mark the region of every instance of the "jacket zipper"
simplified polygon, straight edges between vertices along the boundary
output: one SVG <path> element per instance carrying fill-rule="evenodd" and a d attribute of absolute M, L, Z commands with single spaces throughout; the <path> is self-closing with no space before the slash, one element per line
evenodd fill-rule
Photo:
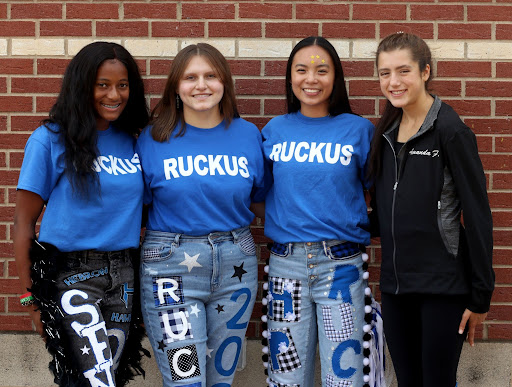
<path fill-rule="evenodd" d="M 396 253 L 395 230 L 395 207 L 396 191 L 398 183 L 399 177 L 398 169 L 397 156 L 393 146 L 390 141 L 388 137 L 384 135 L 385 139 L 386 139 L 390 146 L 394 156 L 395 166 L 395 182 L 393 186 L 392 212 L 391 227 L 392 232 L 393 250 L 393 266 L 395 278 L 397 286 L 396 287 L 395 294 L 399 294 L 399 281 L 396 266 Z"/>

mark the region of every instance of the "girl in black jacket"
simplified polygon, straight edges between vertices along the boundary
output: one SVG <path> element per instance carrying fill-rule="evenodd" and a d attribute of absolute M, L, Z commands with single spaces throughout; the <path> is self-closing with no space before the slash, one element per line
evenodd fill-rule
<path fill-rule="evenodd" d="M 484 321 L 487 314 L 494 285 L 494 273 L 492 269 L 492 219 L 486 191 L 486 180 L 478 153 L 475 135 L 460 119 L 453 109 L 428 92 L 428 85 L 431 78 L 431 55 L 427 44 L 419 37 L 406 33 L 396 33 L 385 38 L 378 47 L 376 61 L 382 93 L 388 100 L 383 115 L 377 126 L 372 144 L 369 173 L 374 182 L 372 219 L 375 236 L 380 235 L 382 250 L 381 286 L 385 333 L 400 387 L 455 387 L 458 363 L 464 339 L 468 335 L 469 342 L 473 347 L 475 327 Z M 462 213 L 464 218 L 464 225 L 460 222 Z"/>

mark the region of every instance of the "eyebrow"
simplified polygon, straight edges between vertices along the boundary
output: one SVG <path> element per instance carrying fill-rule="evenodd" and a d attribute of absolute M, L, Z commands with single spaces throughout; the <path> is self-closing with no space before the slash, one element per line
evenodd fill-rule
<path fill-rule="evenodd" d="M 396 67 L 396 69 L 411 68 L 413 67 L 410 65 L 404 64 L 406 65 L 403 65 Z M 388 68 L 378 68 L 378 71 L 387 70 L 391 70 Z"/>

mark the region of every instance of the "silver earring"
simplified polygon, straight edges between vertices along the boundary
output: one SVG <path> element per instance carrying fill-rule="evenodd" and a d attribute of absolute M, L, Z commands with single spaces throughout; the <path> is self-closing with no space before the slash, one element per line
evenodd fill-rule
<path fill-rule="evenodd" d="M 178 94 L 176 96 L 176 107 L 178 111 L 180 108 L 180 98 Z"/>

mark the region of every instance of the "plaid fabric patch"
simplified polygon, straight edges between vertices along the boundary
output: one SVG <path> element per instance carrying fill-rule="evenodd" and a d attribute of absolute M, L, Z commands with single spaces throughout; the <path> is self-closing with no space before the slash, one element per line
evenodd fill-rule
<path fill-rule="evenodd" d="M 276 277 L 269 277 L 269 291 L 267 297 L 269 303 L 268 312 L 268 318 L 275 321 L 288 322 L 300 321 L 301 313 L 301 282 L 298 280 L 288 279 Z"/>
<path fill-rule="evenodd" d="M 191 329 L 191 325 L 188 320 L 189 312 L 184 308 L 175 308 L 163 312 L 159 312 L 160 325 L 163 332 L 163 339 L 165 343 L 169 343 L 181 340 L 192 339 L 193 337 Z"/>
<path fill-rule="evenodd" d="M 173 381 L 186 379 L 201 375 L 195 344 L 183 347 L 167 350 L 167 355 L 170 367 L 172 378 Z"/>
<path fill-rule="evenodd" d="M 346 242 L 344 243 L 332 246 L 328 248 L 330 252 L 334 258 L 343 258 L 355 255 L 360 253 L 361 251 L 358 244 L 356 243 L 350 242 Z"/>
<path fill-rule="evenodd" d="M 327 373 L 326 382 L 326 387 L 349 387 L 353 386 L 353 382 L 349 380 L 344 379 L 339 381 L 335 381 L 335 379 L 332 375 L 328 374 Z"/>
<path fill-rule="evenodd" d="M 275 242 L 274 242 L 270 248 L 271 252 L 277 255 L 281 255 L 281 256 L 286 254 L 288 249 L 288 244 L 283 244 Z"/>
<path fill-rule="evenodd" d="M 286 384 L 275 382 L 274 380 L 270 379 L 270 387 L 300 387 L 300 385 L 298 384 Z"/>
<path fill-rule="evenodd" d="M 155 303 L 155 307 L 160 307 L 172 305 L 178 305 L 184 303 L 184 299 L 182 277 L 180 276 L 171 276 L 167 277 L 153 277 L 153 291 Z"/>
<path fill-rule="evenodd" d="M 150 248 L 146 249 L 143 249 L 143 254 L 144 258 L 149 260 L 154 259 L 160 258 L 160 255 L 161 249 L 157 248 Z"/>
<path fill-rule="evenodd" d="M 354 325 L 352 313 L 351 304 L 347 303 L 342 303 L 344 304 L 338 305 L 340 314 L 341 324 L 341 330 L 336 330 L 333 323 L 332 318 L 332 310 L 330 306 L 322 306 L 322 311 L 325 334 L 327 338 L 331 341 L 336 342 L 341 342 L 347 340 L 352 334 L 354 330 Z"/>
<path fill-rule="evenodd" d="M 270 335 L 269 340 L 269 348 L 270 352 L 269 361 L 272 371 L 276 373 L 290 372 L 301 367 L 301 363 L 288 327 L 284 329 L 269 330 Z"/>

